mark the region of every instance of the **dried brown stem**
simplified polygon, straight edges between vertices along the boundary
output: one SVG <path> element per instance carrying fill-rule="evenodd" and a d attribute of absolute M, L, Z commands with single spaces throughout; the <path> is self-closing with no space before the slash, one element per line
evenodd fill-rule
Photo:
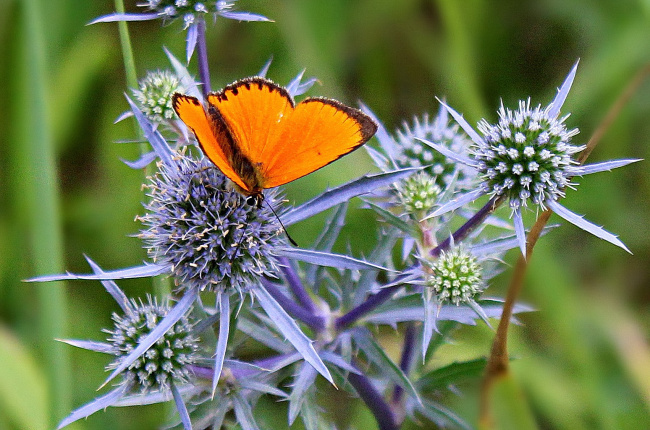
<path fill-rule="evenodd" d="M 507 374 L 508 368 L 507 334 L 513 311 L 514 305 L 523 287 L 523 280 L 532 255 L 533 249 L 543 229 L 551 216 L 552 211 L 548 210 L 541 214 L 531 230 L 527 238 L 526 257 L 520 256 L 517 262 L 508 290 L 501 317 L 493 342 L 484 378 L 482 384 L 480 402 L 480 427 L 484 429 L 492 428 L 489 402 L 491 389 L 495 381 L 501 376 Z M 624 90 L 612 106 L 599 126 L 594 132 L 585 149 L 578 158 L 579 163 L 583 164 L 627 103 L 650 73 L 650 65 L 646 65 L 637 74 Z"/>

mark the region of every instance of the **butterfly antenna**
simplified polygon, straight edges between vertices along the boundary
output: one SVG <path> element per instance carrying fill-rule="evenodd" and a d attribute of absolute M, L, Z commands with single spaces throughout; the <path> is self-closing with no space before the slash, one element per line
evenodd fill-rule
<path fill-rule="evenodd" d="M 273 213 L 280 224 L 286 235 L 291 244 L 297 247 L 298 245 L 289 234 L 279 217 L 272 206 L 268 201 L 264 200 Z"/>

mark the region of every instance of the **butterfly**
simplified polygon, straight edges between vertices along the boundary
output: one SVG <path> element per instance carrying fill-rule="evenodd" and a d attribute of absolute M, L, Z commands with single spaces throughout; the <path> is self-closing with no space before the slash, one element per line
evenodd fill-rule
<path fill-rule="evenodd" d="M 173 107 L 179 117 L 193 132 L 203 152 L 236 186 L 239 192 L 248 197 L 248 203 L 260 206 L 264 197 L 263 190 L 288 183 L 323 167 L 358 148 L 368 141 L 377 132 L 377 124 L 361 111 L 334 100 L 321 97 L 306 98 L 297 105 L 286 89 L 265 78 L 251 77 L 236 81 L 217 92 L 209 93 L 204 104 L 194 97 L 177 93 L 173 95 Z"/>

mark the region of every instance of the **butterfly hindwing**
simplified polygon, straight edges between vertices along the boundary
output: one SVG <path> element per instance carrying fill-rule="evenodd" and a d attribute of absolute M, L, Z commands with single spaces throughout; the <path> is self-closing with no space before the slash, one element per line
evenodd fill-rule
<path fill-rule="evenodd" d="M 179 117 L 194 133 L 204 153 L 222 172 L 225 175 L 245 191 L 250 191 L 250 186 L 246 184 L 238 172 L 233 169 L 231 162 L 232 154 L 230 153 L 234 144 L 228 130 L 218 112 L 206 112 L 200 101 L 194 97 L 178 94 L 174 94 L 173 99 L 173 107 Z"/>
<path fill-rule="evenodd" d="M 358 148 L 370 139 L 376 131 L 377 126 L 373 120 L 358 110 L 347 106 L 337 101 L 324 98 L 308 98 L 297 105 L 287 122 L 281 135 L 274 143 L 270 156 L 263 167 L 263 174 L 265 178 L 264 187 L 274 187 L 285 184 L 319 169 Z"/>

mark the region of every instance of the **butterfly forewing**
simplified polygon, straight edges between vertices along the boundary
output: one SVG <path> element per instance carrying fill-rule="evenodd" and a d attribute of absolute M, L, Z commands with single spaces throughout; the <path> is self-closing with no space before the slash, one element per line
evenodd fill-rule
<path fill-rule="evenodd" d="M 255 77 L 242 80 L 228 86 L 221 91 L 208 95 L 208 101 L 219 110 L 236 144 L 237 148 L 258 173 L 259 186 L 267 188 L 262 173 L 269 158 L 277 148 L 287 120 L 293 110 L 293 101 L 285 89 L 264 78 Z"/>
<path fill-rule="evenodd" d="M 263 168 L 263 175 L 265 179 L 265 187 L 274 187 L 285 184 L 317 170 L 358 148 L 373 136 L 377 128 L 375 122 L 360 111 L 333 100 L 322 98 L 309 98 L 298 104 L 288 120 L 281 135 L 273 144 L 273 149 Z"/>
<path fill-rule="evenodd" d="M 195 133 L 206 155 L 231 179 L 248 195 L 260 195 L 262 190 L 285 184 L 308 174 L 334 161 L 361 146 L 376 132 L 377 126 L 372 119 L 361 112 L 334 100 L 323 98 L 308 98 L 296 106 L 287 90 L 264 78 L 254 77 L 238 81 L 207 97 L 207 112 L 194 97 L 174 95 L 174 107 L 179 116 Z"/>
<path fill-rule="evenodd" d="M 218 116 L 212 115 L 209 117 L 200 101 L 194 97 L 178 94 L 173 95 L 173 106 L 178 116 L 194 133 L 201 147 L 205 154 L 222 172 L 225 175 L 243 189 L 248 190 L 250 188 L 233 168 L 230 161 L 229 156 L 224 150 L 232 146 L 232 139 L 224 123 Z"/>

